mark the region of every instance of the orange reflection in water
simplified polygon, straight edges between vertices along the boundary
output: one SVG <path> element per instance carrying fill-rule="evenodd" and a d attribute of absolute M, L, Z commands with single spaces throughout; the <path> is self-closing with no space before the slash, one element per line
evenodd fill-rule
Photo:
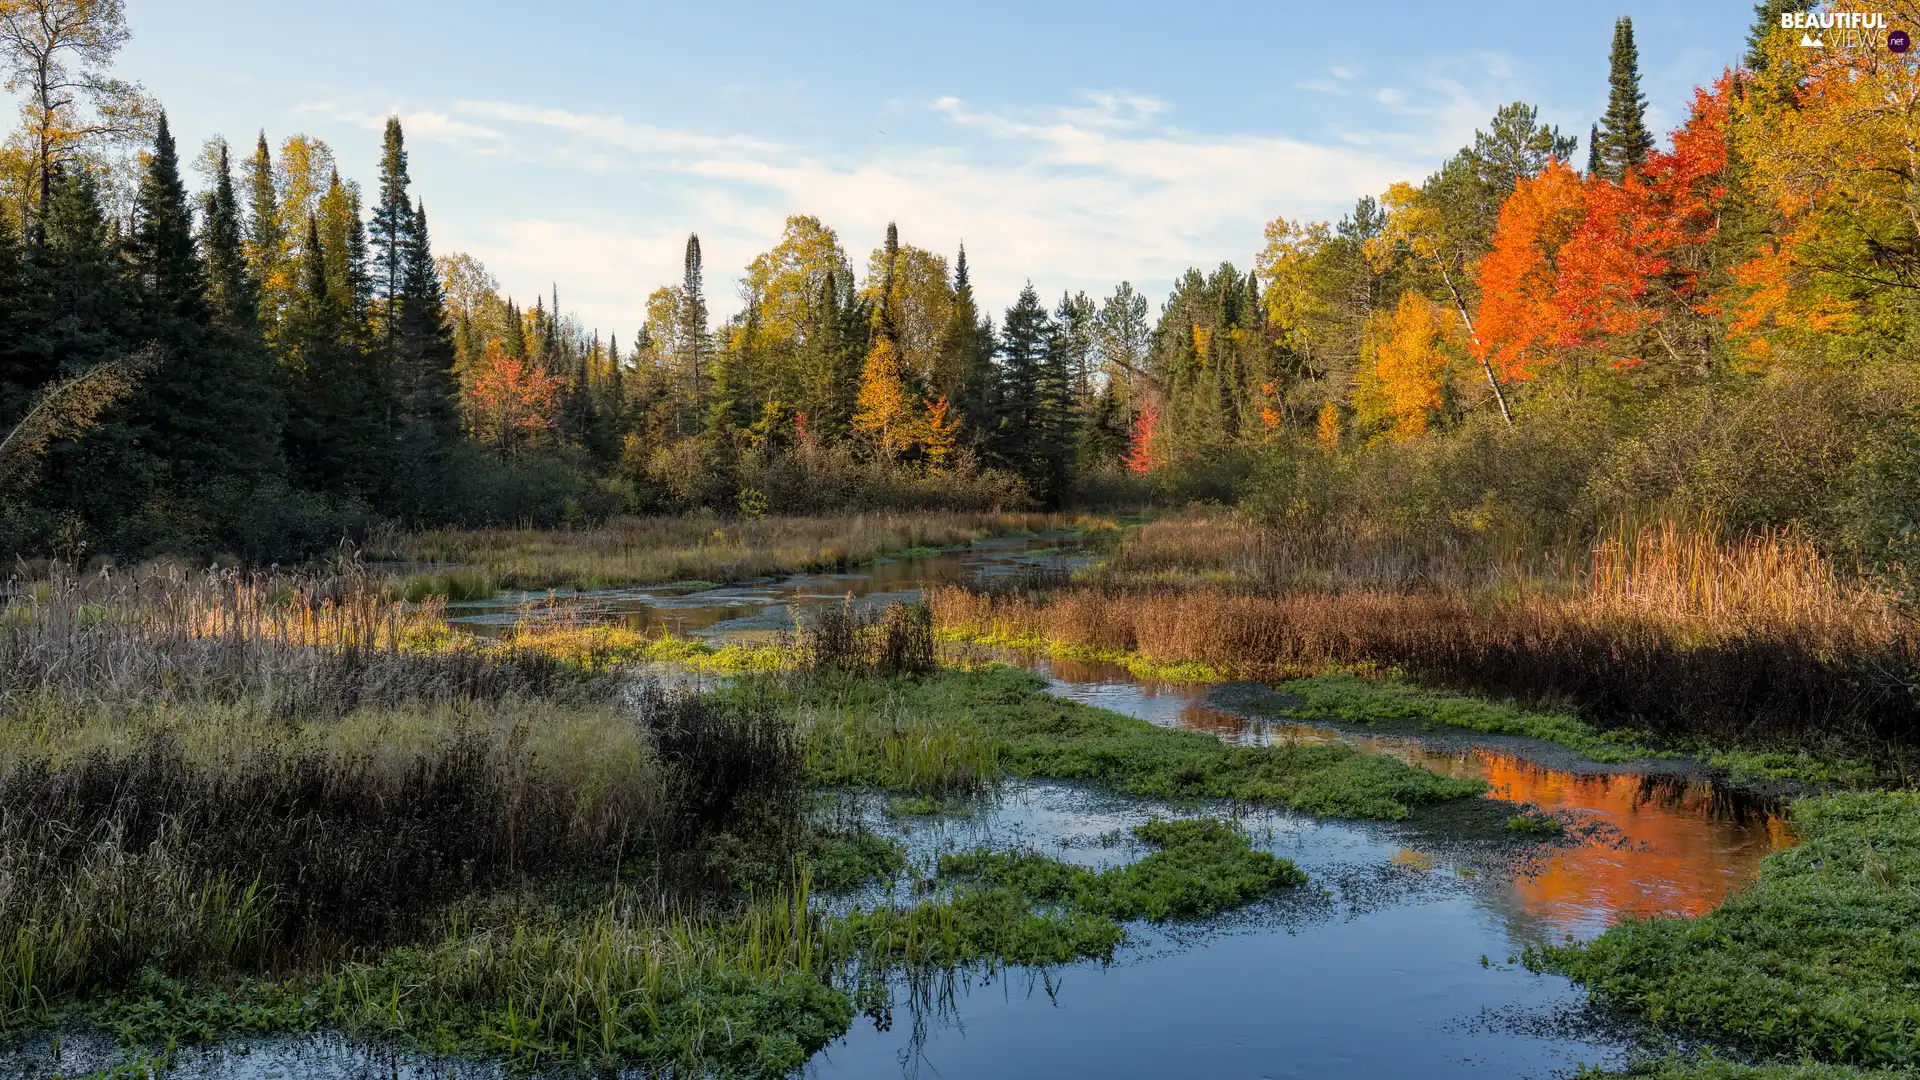
<path fill-rule="evenodd" d="M 1592 922 L 1598 916 L 1670 914 L 1695 916 L 1717 907 L 1730 890 L 1752 880 L 1764 855 L 1793 842 L 1782 815 L 1770 808 L 1739 800 L 1702 779 L 1627 775 L 1588 775 L 1548 769 L 1511 756 L 1479 751 L 1493 796 L 1574 813 L 1576 823 L 1592 818 L 1618 828 L 1620 836 L 1610 844 L 1602 834 L 1596 842 L 1554 854 L 1538 873 L 1514 880 L 1514 898 L 1524 912 L 1560 926 Z"/>
<path fill-rule="evenodd" d="M 1152 721 L 1206 733 L 1240 745 L 1341 742 L 1448 776 L 1486 780 L 1493 797 L 1567 814 L 1580 841 L 1572 847 L 1546 848 L 1538 864 L 1514 879 L 1509 896 L 1515 916 L 1565 931 L 1601 929 L 1626 913 L 1697 916 L 1719 905 L 1730 891 L 1753 880 L 1764 855 L 1795 842 L 1778 808 L 1768 802 L 1740 797 L 1701 778 L 1623 774 L 1588 774 L 1544 767 L 1513 755 L 1482 749 L 1435 749 L 1409 737 L 1363 735 L 1304 724 L 1252 720 L 1202 705 L 1205 688 L 1136 681 L 1116 665 L 1053 660 L 1051 674 L 1079 687 L 1103 686 L 1127 695 L 1127 704 L 1103 702 L 1095 692 L 1082 700 L 1125 709 Z M 1403 851 L 1400 862 L 1426 857 Z"/>

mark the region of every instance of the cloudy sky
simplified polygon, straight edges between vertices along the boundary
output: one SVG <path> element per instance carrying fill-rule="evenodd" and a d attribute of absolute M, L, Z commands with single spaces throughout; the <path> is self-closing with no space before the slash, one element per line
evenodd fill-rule
<path fill-rule="evenodd" d="M 1751 17 L 1751 0 L 1692 0 L 1688 3 L 1100 3 L 784 4 L 331 0 L 326 4 L 248 0 L 126 0 L 134 37 L 120 68 L 160 97 L 184 146 L 220 133 L 238 145 L 305 132 L 332 144 L 345 170 L 371 189 L 383 117 L 404 118 L 416 187 L 428 204 L 438 252 L 470 251 L 522 299 L 553 286 L 588 325 L 630 337 L 650 290 L 677 279 L 685 234 L 701 234 L 716 318 L 735 310 L 735 274 L 777 238 L 786 214 L 811 212 L 836 228 L 858 267 L 893 219 L 907 242 L 948 253 L 964 240 L 984 304 L 1003 308 L 1028 278 L 1049 298 L 1077 288 L 1101 295 L 1126 278 L 1157 300 L 1187 265 L 1249 264 L 1269 218 L 1337 218 L 1358 197 L 1428 173 L 1506 101 L 1527 100 L 1581 141 L 1605 104 L 1607 49 L 1616 16 L 1634 17 L 1654 128 L 1677 124 L 1692 88 L 1738 58 Z"/>

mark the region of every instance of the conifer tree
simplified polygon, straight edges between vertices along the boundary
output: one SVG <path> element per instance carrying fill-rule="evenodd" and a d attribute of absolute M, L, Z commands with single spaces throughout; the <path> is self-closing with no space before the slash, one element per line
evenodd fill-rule
<path fill-rule="evenodd" d="M 1617 181 L 1622 179 L 1628 169 L 1639 166 L 1653 146 L 1653 139 L 1645 124 L 1646 99 L 1641 91 L 1637 51 L 1630 17 L 1623 16 L 1616 22 L 1610 57 L 1609 104 L 1602 121 L 1602 176 Z"/>
<path fill-rule="evenodd" d="M 710 334 L 704 290 L 701 248 L 697 234 L 690 234 L 685 249 L 681 303 L 678 322 L 680 357 L 686 402 L 682 411 L 681 434 L 695 434 L 706 393 L 705 370 L 710 350 Z"/>
<path fill-rule="evenodd" d="M 316 219 L 309 218 L 297 287 L 286 314 L 284 338 L 293 385 L 287 425 L 288 458 L 302 486 L 347 500 L 370 502 L 382 491 L 386 477 L 385 442 L 379 404 L 363 384 L 371 364 L 344 306 L 341 292 L 329 278 L 330 257 Z"/>
<path fill-rule="evenodd" d="M 1054 328 L 1030 281 L 1006 314 L 1000 338 L 999 424 L 993 446 L 996 455 L 1027 480 L 1038 498 L 1045 502 L 1055 493 L 1051 490 L 1043 413 L 1049 397 L 1048 353 Z"/>
<path fill-rule="evenodd" d="M 954 355 L 951 362 L 957 374 L 954 386 L 943 392 L 959 411 L 960 437 L 964 444 L 981 453 L 991 452 L 998 427 L 998 374 L 993 362 L 995 338 L 990 318 L 980 316 L 971 286 L 965 247 L 961 244 L 955 264 L 955 303 L 947 340 Z"/>
<path fill-rule="evenodd" d="M 209 295 L 217 320 L 230 329 L 250 337 L 259 326 L 259 295 L 244 250 L 239 207 L 232 181 L 228 147 L 222 142 L 219 147 L 214 190 L 206 197 L 203 242 L 209 281 Z"/>
<path fill-rule="evenodd" d="M 269 343 L 275 342 L 281 314 L 284 310 L 291 281 L 286 269 L 287 241 L 281 217 L 269 147 L 261 130 L 254 154 L 246 161 L 248 200 L 245 246 L 248 267 L 259 294 L 259 322 Z"/>
<path fill-rule="evenodd" d="M 1590 127 L 1588 159 L 1585 172 L 1588 177 L 1598 177 L 1604 167 L 1603 163 L 1600 131 L 1597 123 Z"/>
<path fill-rule="evenodd" d="M 457 353 L 448 323 L 444 294 L 433 258 L 424 202 L 414 209 L 407 233 L 394 358 L 384 373 L 394 386 L 396 485 L 391 495 L 395 512 L 415 518 L 436 504 L 441 494 L 448 455 L 459 437 L 458 378 L 455 368 Z"/>
<path fill-rule="evenodd" d="M 408 159 L 399 117 L 388 116 L 383 135 L 379 190 L 369 229 L 374 293 L 386 362 L 390 365 L 399 364 L 398 345 L 400 309 L 406 284 L 410 234 L 415 218 L 409 194 Z"/>

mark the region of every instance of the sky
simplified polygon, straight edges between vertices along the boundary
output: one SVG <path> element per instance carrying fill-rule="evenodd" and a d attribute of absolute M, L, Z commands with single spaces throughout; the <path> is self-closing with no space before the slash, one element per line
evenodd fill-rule
<path fill-rule="evenodd" d="M 737 310 L 737 278 L 752 257 L 776 243 L 788 214 L 814 214 L 836 230 L 858 270 L 894 220 L 905 242 L 950 255 L 963 241 L 982 307 L 1003 310 L 1029 279 L 1050 303 L 1066 290 L 1106 295 L 1124 278 L 1158 302 L 1187 266 L 1250 265 L 1269 219 L 1337 220 L 1360 197 L 1430 173 L 1508 101 L 1525 100 L 1582 143 L 1606 104 L 1607 53 L 1616 17 L 1633 17 L 1651 128 L 1664 133 L 1682 121 L 1692 90 L 1741 56 L 1752 0 L 1639 3 L 1340 3 L 1244 2 L 894 4 L 437 0 L 125 0 L 133 37 L 117 67 L 161 100 L 184 151 L 217 134 L 248 150 L 262 128 L 272 144 L 300 132 L 328 141 L 347 175 L 373 191 L 383 118 L 399 114 L 438 253 L 472 253 L 523 303 L 553 288 L 586 326 L 631 339 L 650 291 L 679 280 L 686 234 L 700 234 L 715 319 Z"/>

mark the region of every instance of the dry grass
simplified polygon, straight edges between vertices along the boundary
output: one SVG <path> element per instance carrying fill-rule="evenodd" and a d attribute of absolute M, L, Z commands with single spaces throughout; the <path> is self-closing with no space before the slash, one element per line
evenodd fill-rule
<path fill-rule="evenodd" d="M 460 568 L 502 588 L 534 589 L 565 588 L 586 589 L 690 580 L 725 582 L 779 574 L 846 569 L 889 553 L 962 545 L 987 536 L 1036 532 L 1068 526 L 1071 519 L 1035 514 L 922 512 L 839 516 L 726 519 L 706 515 L 625 519 L 601 527 L 561 530 L 526 529 L 446 530 L 394 535 L 369 547 L 368 557 L 414 564 L 423 573 L 444 576 L 449 568 Z"/>
<path fill-rule="evenodd" d="M 1728 545 L 1673 526 L 1651 526 L 1605 539 L 1555 576 L 1517 558 L 1473 570 L 1465 555 L 1392 563 L 1376 551 L 1339 552 L 1323 537 L 1308 545 L 1240 524 L 1199 520 L 1148 526 L 1105 567 L 1080 582 L 987 590 L 938 589 L 930 599 L 942 633 L 985 640 L 1141 654 L 1159 663 L 1195 663 L 1242 676 L 1277 679 L 1338 669 L 1397 670 L 1442 686 L 1551 703 L 1573 703 L 1594 722 L 1677 736 L 1708 735 L 1738 740 L 1832 741 L 1881 747 L 1920 740 L 1912 687 L 1920 684 L 1920 659 L 1904 618 L 1886 598 L 1839 575 L 1810 544 L 1791 536 L 1763 536 Z M 1390 588 L 1412 561 L 1423 562 L 1419 585 Z"/>

